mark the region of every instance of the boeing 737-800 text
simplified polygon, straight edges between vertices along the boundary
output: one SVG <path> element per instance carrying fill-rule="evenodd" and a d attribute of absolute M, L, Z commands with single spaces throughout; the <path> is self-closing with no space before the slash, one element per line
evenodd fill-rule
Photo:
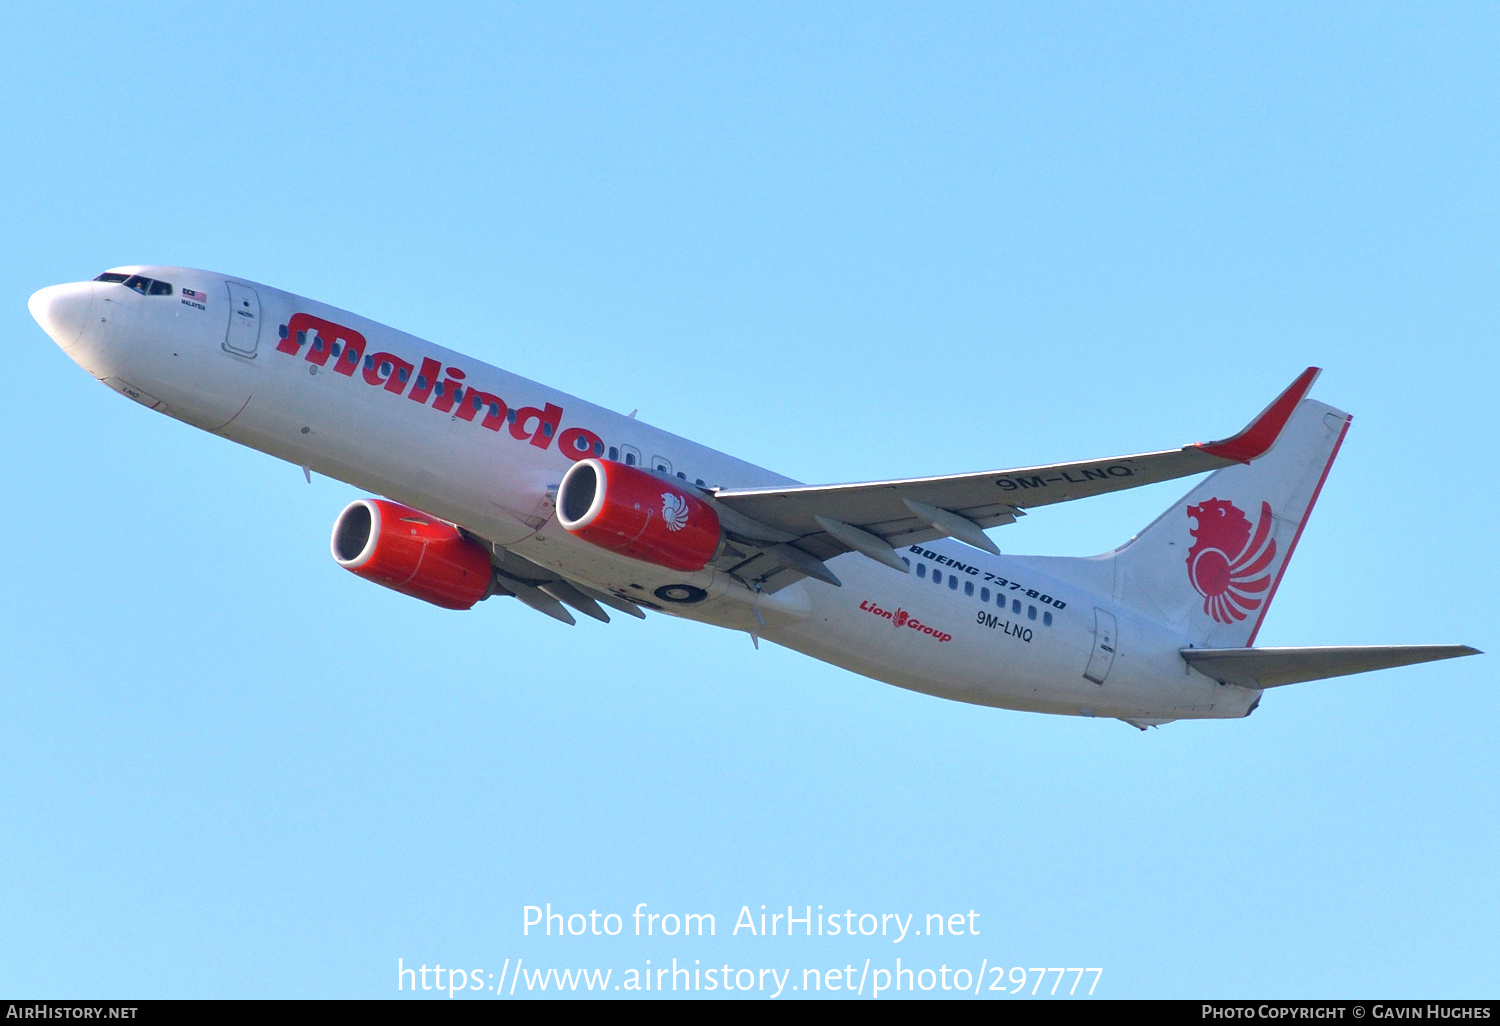
<path fill-rule="evenodd" d="M 576 612 L 608 622 L 607 608 L 637 617 L 651 609 L 749 633 L 890 684 L 975 704 L 1060 714 L 1115 717 L 1140 727 L 1178 719 L 1244 717 L 1268 687 L 1473 653 L 1465 645 L 1254 649 L 1253 642 L 1349 425 L 1350 416 L 1307 397 L 1318 370 L 1310 367 L 1241 432 L 1222 441 L 1130 456 L 968 474 L 838 485 L 805 485 L 344 311 L 242 279 L 182 267 L 119 267 L 91 281 L 43 288 L 29 300 L 33 317 L 72 360 L 111 388 L 150 409 L 382 496 L 354 501 L 336 518 L 331 543 L 334 560 L 360 577 L 448 609 L 468 609 L 488 597 L 508 596 L 568 624 Z M 1040 506 L 1207 472 L 1208 476 L 1123 547 L 1091 559 L 1002 555 L 985 533 Z"/>

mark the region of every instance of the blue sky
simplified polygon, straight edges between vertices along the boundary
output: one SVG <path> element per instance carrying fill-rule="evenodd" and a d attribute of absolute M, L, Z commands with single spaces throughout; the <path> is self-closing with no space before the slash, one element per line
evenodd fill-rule
<path fill-rule="evenodd" d="M 1100 996 L 1493 996 L 1497 983 L 1497 772 L 1493 656 L 1275 690 L 1248 721 L 1173 724 L 1159 730 L 975 708 L 904 692 L 744 637 L 662 617 L 565 627 L 503 600 L 451 614 L 361 583 L 328 559 L 327 532 L 354 490 L 149 413 L 90 381 L 29 319 L 32 290 L 131 262 L 211 267 L 346 307 L 812 483 L 953 472 L 1163 448 L 1234 431 L 1306 364 L 1328 368 L 1314 393 L 1356 419 L 1258 641 L 1266 645 L 1456 642 L 1494 649 L 1496 374 L 1500 15 L 1489 5 L 553 5 L 461 7 L 38 6 L 12 13 L 0 49 L 0 266 L 11 289 L 0 313 L 13 380 L 0 414 L 8 472 L 0 698 L 0 992 L 40 996 L 395 996 L 397 962 L 501 972 L 501 964 L 630 970 L 671 961 L 803 969 L 850 965 L 1102 967 Z M 1178 497 L 1172 484 L 1040 511 L 992 535 L 1008 551 L 1085 555 L 1114 547 Z M 978 936 L 890 940 L 730 936 L 742 905 L 876 913 L 980 912 Z M 714 912 L 714 939 L 523 937 L 523 907 Z"/>

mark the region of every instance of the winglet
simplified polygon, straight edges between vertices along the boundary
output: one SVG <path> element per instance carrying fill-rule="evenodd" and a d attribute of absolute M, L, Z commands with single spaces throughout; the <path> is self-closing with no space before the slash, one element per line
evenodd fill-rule
<path fill-rule="evenodd" d="M 1321 372 L 1321 368 L 1309 367 L 1241 432 L 1227 439 L 1196 446 L 1209 455 L 1241 463 L 1248 463 L 1264 454 L 1272 447 L 1296 407 L 1306 395 Z"/>

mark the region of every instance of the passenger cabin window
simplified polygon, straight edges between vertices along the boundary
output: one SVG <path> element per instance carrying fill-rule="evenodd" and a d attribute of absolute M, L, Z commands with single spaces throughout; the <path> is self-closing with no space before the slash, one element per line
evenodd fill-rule
<path fill-rule="evenodd" d="M 1003 591 L 997 591 L 994 598 L 998 607 L 1003 613 L 1008 608 L 1015 615 L 1020 616 L 1024 604 L 1018 599 L 1011 600 Z M 1042 623 L 1049 628 L 1054 622 L 1054 614 L 1051 610 L 1040 609 Z M 1031 621 L 1036 621 L 1038 617 L 1039 607 L 1035 605 L 1026 605 L 1026 616 Z M 987 603 L 990 598 L 990 588 L 979 588 L 981 600 Z M 1061 609 L 1063 603 L 1043 594 L 1040 598 L 1043 603 L 1055 603 Z M 972 596 L 974 592 L 974 584 L 965 581 L 965 594 Z M 950 588 L 954 585 L 950 574 Z"/>

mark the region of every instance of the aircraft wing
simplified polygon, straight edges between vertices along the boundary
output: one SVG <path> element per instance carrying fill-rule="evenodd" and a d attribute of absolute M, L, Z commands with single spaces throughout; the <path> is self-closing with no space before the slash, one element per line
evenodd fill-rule
<path fill-rule="evenodd" d="M 1180 649 L 1182 657 L 1195 669 L 1216 680 L 1247 687 L 1265 688 L 1482 653 L 1472 647 L 1459 645 L 1336 647 L 1196 649 Z"/>
<path fill-rule="evenodd" d="M 471 538 L 489 549 L 495 573 L 491 594 L 510 595 L 537 611 L 570 625 L 577 623 L 565 606 L 605 623 L 611 619 L 601 606 L 605 605 L 638 618 L 644 618 L 645 614 L 637 605 L 617 595 L 598 590 L 548 569 L 481 537 L 465 532 Z"/>
<path fill-rule="evenodd" d="M 906 570 L 892 548 L 946 535 L 998 553 L 981 529 L 1010 523 L 1031 508 L 1184 477 L 1252 461 L 1270 449 L 1321 370 L 1309 367 L 1241 432 L 1222 441 L 1191 444 L 1178 449 L 1112 458 L 946 476 L 832 485 L 718 490 L 712 494 L 719 506 L 732 512 L 723 525 L 733 538 L 754 545 L 772 544 L 772 548 L 734 569 L 742 576 L 766 579 L 765 568 L 776 563 L 795 572 L 791 579 L 775 581 L 779 587 L 804 574 L 837 584 L 821 561 L 856 550 L 898 570 Z M 771 528 L 756 536 L 755 527 Z"/>

